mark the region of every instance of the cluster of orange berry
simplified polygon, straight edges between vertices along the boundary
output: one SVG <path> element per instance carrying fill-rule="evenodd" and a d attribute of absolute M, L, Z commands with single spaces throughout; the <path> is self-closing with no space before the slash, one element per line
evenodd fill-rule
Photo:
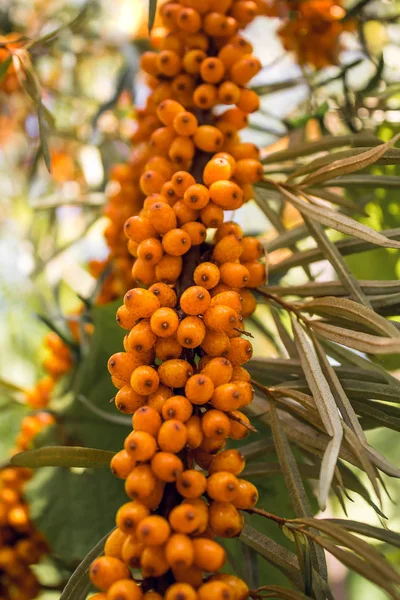
<path fill-rule="evenodd" d="M 48 547 L 42 535 L 35 528 L 29 516 L 29 512 L 23 494 L 24 485 L 31 476 L 30 469 L 7 467 L 0 471 L 0 597 L 5 600 L 30 600 L 36 597 L 39 592 L 39 583 L 30 566 L 37 563 L 43 555 L 48 552 Z M 16 453 L 27 449 L 36 435 L 45 427 L 53 423 L 55 419 L 48 413 L 42 411 L 24 418 L 22 422 L 21 431 L 17 439 Z"/>
<path fill-rule="evenodd" d="M 132 415 L 133 430 L 126 438 L 124 448 L 114 456 L 111 466 L 114 475 L 125 480 L 125 488 L 130 500 L 117 512 L 116 528 L 105 543 L 105 555 L 91 563 L 90 578 L 100 591 L 94 600 L 227 600 L 244 600 L 250 593 L 245 583 L 237 577 L 219 572 L 225 562 L 225 550 L 214 538 L 239 536 L 243 526 L 242 510 L 252 509 L 259 496 L 254 485 L 239 477 L 246 463 L 238 450 L 225 448 L 227 439 L 244 439 L 252 427 L 242 409 L 254 399 L 250 377 L 243 365 L 252 357 L 252 346 L 244 330 L 243 319 L 255 310 L 256 302 L 251 290 L 267 278 L 262 246 L 256 238 L 244 237 L 240 226 L 232 221 L 224 222 L 225 211 L 235 211 L 253 196 L 252 185 L 264 176 L 257 146 L 241 142 L 237 131 L 246 126 L 248 114 L 258 108 L 258 96 L 244 87 L 261 68 L 250 44 L 237 31 L 264 10 L 262 5 L 251 0 L 185 0 L 164 3 L 159 11 L 166 31 L 154 41 L 159 52 L 144 52 L 141 63 L 151 91 L 144 108 L 137 110 L 138 126 L 134 136 L 135 147 L 131 160 L 135 180 L 135 197 L 140 199 L 141 209 L 127 219 L 124 229 L 134 261 L 131 276 L 141 286 L 128 291 L 117 313 L 117 322 L 128 331 L 124 341 L 124 351 L 114 354 L 107 365 L 118 391 L 114 402 L 121 412 Z M 131 570 L 141 569 L 141 576 L 131 576 Z"/>

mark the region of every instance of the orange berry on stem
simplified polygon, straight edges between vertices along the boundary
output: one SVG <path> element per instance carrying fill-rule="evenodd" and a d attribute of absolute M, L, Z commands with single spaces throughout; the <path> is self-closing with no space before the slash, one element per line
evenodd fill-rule
<path fill-rule="evenodd" d="M 176 481 L 179 476 L 183 471 L 183 464 L 180 458 L 171 452 L 165 452 L 157 452 L 153 458 L 151 464 L 152 469 L 157 478 L 165 482 L 171 482 Z"/>

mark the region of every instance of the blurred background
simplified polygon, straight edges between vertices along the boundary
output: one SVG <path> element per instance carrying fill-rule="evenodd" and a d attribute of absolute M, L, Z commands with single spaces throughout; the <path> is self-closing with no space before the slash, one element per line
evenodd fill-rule
<path fill-rule="evenodd" d="M 100 0 L 87 4 L 80 0 L 0 0 L 0 62 L 8 57 L 5 45 L 24 36 L 37 41 L 30 49 L 30 68 L 36 91 L 22 87 L 12 66 L 2 78 L 0 89 L 0 404 L 2 415 L 0 429 L 8 434 L 0 443 L 3 461 L 11 447 L 20 392 L 33 386 L 43 374 L 42 362 L 46 355 L 42 340 L 48 332 L 46 317 L 56 324 L 81 305 L 81 299 L 90 296 L 96 284 L 87 264 L 107 259 L 108 249 L 104 234 L 108 222 L 103 213 L 111 165 L 128 160 L 135 126 L 134 104 L 143 105 L 146 97 L 144 81 L 137 75 L 139 54 L 149 47 L 147 27 L 147 3 L 143 0 Z M 283 27 L 278 2 L 270 2 L 270 15 L 257 18 L 246 33 L 265 67 L 252 83 L 262 96 L 260 110 L 243 133 L 243 140 L 255 142 L 267 152 L 287 147 L 292 141 L 315 140 L 324 134 L 338 135 L 367 128 L 386 141 L 400 129 L 400 1 L 378 0 L 363 3 L 362 19 L 346 22 L 330 44 L 335 60 L 318 63 L 325 50 L 318 30 L 308 37 L 307 62 L 294 50 L 293 39 L 303 34 Z M 362 279 L 397 279 L 400 274 L 400 260 L 395 251 L 381 249 L 347 258 L 354 274 Z M 367 189 L 365 207 L 369 216 L 362 219 L 376 229 L 390 229 L 400 225 L 400 206 L 397 190 Z M 378 600 L 385 595 L 356 575 L 349 575 L 341 565 L 332 562 L 332 583 L 339 600 L 364 598 Z M 270 241 L 278 232 L 253 201 L 235 215 L 247 232 L 261 234 Z M 394 433 L 376 429 L 368 432 L 372 445 L 395 463 L 398 456 Z M 394 531 L 400 529 L 400 488 L 394 481 L 387 482 L 393 503 L 386 499 L 384 509 Z M 349 508 L 349 517 L 379 525 L 378 518 L 367 504 L 357 498 Z M 266 341 L 255 342 L 256 354 L 276 356 L 276 349 Z M 312 265 L 316 275 L 333 279 L 329 266 L 321 262 Z M 293 284 L 304 282 L 302 270 L 292 268 L 284 277 Z M 299 223 L 297 211 L 288 210 L 284 216 L 287 229 Z M 331 503 L 328 513 L 343 516 L 339 505 Z M 156 22 L 151 36 L 155 39 L 163 33 Z M 376 172 L 394 174 L 394 168 L 376 167 Z M 281 259 L 283 250 L 271 254 L 271 262 Z M 51 161 L 51 175 L 45 166 L 46 155 Z M 395 374 L 400 375 L 399 364 L 390 364 Z M 400 551 L 390 557 L 400 565 Z M 61 26 L 77 19 L 71 28 Z M 55 37 L 47 35 L 61 27 Z"/>

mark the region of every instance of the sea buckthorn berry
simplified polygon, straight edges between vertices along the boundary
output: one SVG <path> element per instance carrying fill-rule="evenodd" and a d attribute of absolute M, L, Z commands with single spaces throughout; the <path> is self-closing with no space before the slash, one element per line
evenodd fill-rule
<path fill-rule="evenodd" d="M 224 412 L 217 410 L 209 410 L 203 415 L 202 422 L 202 426 L 204 434 L 208 437 L 221 440 L 225 440 L 228 436 L 230 428 L 230 421 L 228 416 Z"/>
<path fill-rule="evenodd" d="M 156 232 L 148 218 L 137 216 L 130 217 L 125 223 L 124 228 L 125 234 L 129 239 L 139 243 L 147 239 L 156 235 Z"/>
<path fill-rule="evenodd" d="M 226 443 L 226 439 L 210 438 L 204 435 L 201 445 L 199 446 L 199 450 L 208 453 L 212 455 L 217 453 L 223 449 Z"/>
<path fill-rule="evenodd" d="M 183 348 L 176 338 L 175 336 L 171 336 L 167 338 L 162 338 L 158 339 L 155 345 L 155 350 L 156 356 L 159 360 L 163 361 L 170 360 L 176 358 L 180 358 Z"/>
<path fill-rule="evenodd" d="M 180 359 L 173 359 L 165 361 L 159 368 L 158 371 L 161 383 L 170 388 L 180 388 L 184 387 L 187 381 L 193 374 L 193 367 L 187 361 Z"/>
<path fill-rule="evenodd" d="M 135 467 L 126 480 L 125 485 L 125 490 L 128 496 L 133 499 L 144 500 L 152 493 L 156 484 L 156 480 L 151 468 L 147 465 L 140 465 Z"/>
<path fill-rule="evenodd" d="M 259 109 L 260 105 L 260 99 L 258 95 L 255 91 L 247 89 L 240 89 L 240 95 L 239 99 L 235 103 L 237 107 L 241 110 L 246 113 L 251 113 L 255 112 Z"/>
<path fill-rule="evenodd" d="M 139 245 L 138 243 L 133 241 L 134 240 L 128 240 L 127 248 L 130 255 L 136 258 L 137 256 L 137 249 Z"/>
<path fill-rule="evenodd" d="M 122 505 L 118 511 L 116 517 L 116 524 L 119 529 L 126 534 L 131 534 L 135 532 L 136 527 L 143 519 L 149 515 L 149 509 L 143 504 L 134 500 L 133 502 L 128 502 Z"/>
<path fill-rule="evenodd" d="M 199 285 L 200 286 L 192 286 L 186 289 L 183 293 L 180 299 L 180 305 L 182 310 L 188 315 L 197 315 L 201 314 L 207 310 L 211 300 L 209 292 L 203 286 Z"/>
<path fill-rule="evenodd" d="M 169 566 L 165 556 L 164 548 L 160 546 L 146 546 L 141 555 L 140 562 L 140 566 L 144 577 L 160 577 L 166 573 L 169 570 Z"/>
<path fill-rule="evenodd" d="M 149 320 L 143 319 L 133 327 L 128 335 L 129 343 L 129 347 L 133 350 L 137 352 L 145 352 L 151 349 L 154 345 L 156 340 L 156 336 L 151 329 Z"/>
<path fill-rule="evenodd" d="M 121 558 L 121 553 L 123 544 L 127 538 L 127 534 L 118 528 L 112 531 L 108 537 L 104 547 L 104 554 L 107 556 L 113 556 L 117 558 Z"/>
<path fill-rule="evenodd" d="M 176 228 L 176 217 L 174 212 L 170 206 L 165 202 L 156 202 L 150 206 L 148 210 L 149 219 L 155 230 L 159 233 L 164 234 L 171 229 Z"/>
<path fill-rule="evenodd" d="M 235 127 L 236 131 L 240 130 L 246 127 L 248 123 L 248 115 L 236 107 L 227 110 L 221 115 L 217 123 L 218 128 L 221 123 L 228 123 Z"/>
<path fill-rule="evenodd" d="M 249 429 L 250 421 L 247 416 L 243 413 L 237 410 L 236 410 L 229 413 L 230 423 L 229 438 L 237 440 L 244 439 L 249 433 Z"/>
<path fill-rule="evenodd" d="M 150 158 L 144 167 L 144 171 L 150 170 L 154 170 L 159 172 L 163 175 L 166 180 L 169 180 L 173 174 L 173 166 L 171 162 L 167 158 L 160 156 L 155 155 Z"/>
<path fill-rule="evenodd" d="M 214 541 L 204 537 L 201 537 L 193 539 L 194 559 L 194 564 L 203 571 L 208 572 L 212 572 L 219 571 L 223 566 L 226 560 L 226 553 L 222 546 Z"/>
<path fill-rule="evenodd" d="M 150 291 L 139 288 L 128 290 L 124 297 L 124 304 L 130 313 L 138 319 L 143 318 L 148 318 L 160 307 L 160 303 L 156 296 Z"/>
<path fill-rule="evenodd" d="M 160 449 L 165 452 L 177 453 L 185 447 L 187 439 L 187 431 L 184 424 L 176 419 L 171 419 L 163 423 L 158 433 L 157 440 Z"/>
<path fill-rule="evenodd" d="M 201 405 L 207 403 L 211 398 L 214 392 L 214 386 L 211 379 L 207 375 L 201 374 L 196 374 L 189 378 L 186 384 L 185 388 L 185 392 L 186 396 L 192 404 Z"/>
<path fill-rule="evenodd" d="M 127 452 L 138 462 L 145 462 L 151 459 L 155 453 L 157 448 L 155 438 L 146 432 L 141 431 L 132 431 L 125 440 L 124 447 Z"/>
<path fill-rule="evenodd" d="M 132 424 L 135 431 L 140 432 L 145 432 L 149 434 L 154 437 L 156 437 L 161 426 L 161 419 L 159 413 L 153 408 L 149 406 L 141 406 L 133 415 L 132 420 Z"/>
<path fill-rule="evenodd" d="M 115 405 L 119 411 L 125 414 L 132 414 L 146 403 L 147 396 L 141 395 L 135 392 L 130 385 L 124 385 L 118 392 L 115 398 Z"/>
<path fill-rule="evenodd" d="M 176 171 L 171 180 L 171 183 L 174 190 L 181 198 L 187 189 L 191 186 L 195 184 L 196 182 L 194 178 L 191 174 L 186 171 Z"/>
<path fill-rule="evenodd" d="M 237 312 L 235 313 L 241 313 L 242 309 L 242 302 L 241 297 L 239 293 L 234 291 L 228 291 L 219 293 L 212 297 L 210 304 L 210 307 L 219 306 L 217 305 L 227 306 L 231 308 Z"/>
<path fill-rule="evenodd" d="M 249 281 L 247 282 L 246 286 L 252 288 L 258 287 L 260 285 L 265 282 L 266 278 L 266 270 L 264 264 L 256 260 L 252 261 L 242 263 L 248 271 L 250 275 Z"/>
<path fill-rule="evenodd" d="M 182 503 L 172 509 L 169 515 L 169 521 L 172 529 L 180 533 L 190 534 L 194 532 L 199 526 L 201 522 L 201 516 L 199 511 L 193 504 L 184 504 Z"/>
<path fill-rule="evenodd" d="M 251 55 L 246 55 L 232 65 L 231 72 L 231 78 L 233 82 L 240 86 L 245 86 L 261 69 L 261 64 L 259 60 L 255 57 Z"/>
<path fill-rule="evenodd" d="M 162 50 L 157 56 L 156 66 L 159 72 L 163 75 L 168 77 L 172 77 L 177 76 L 181 69 L 181 60 L 179 56 L 174 51 L 170 50 Z M 169 125 L 172 121 L 168 120 L 170 119 L 165 120 L 161 117 L 165 117 L 165 114 L 170 115 L 164 111 L 160 113 L 157 109 L 157 115 L 162 122 Z"/>
<path fill-rule="evenodd" d="M 147 395 L 155 392 L 159 384 L 159 378 L 156 370 L 149 366 L 142 366 L 136 368 L 133 372 L 130 381 L 132 387 L 137 394 Z"/>
<path fill-rule="evenodd" d="M 240 391 L 236 383 L 228 383 L 220 385 L 216 388 L 211 399 L 212 406 L 221 411 L 227 412 L 238 409 L 241 405 L 241 400 L 242 400 Z"/>
<path fill-rule="evenodd" d="M 111 375 L 116 376 L 117 378 L 126 382 L 128 381 L 134 369 L 138 367 L 142 363 L 136 356 L 132 355 L 125 352 L 119 352 L 112 355 L 108 361 L 108 369 Z"/>
<path fill-rule="evenodd" d="M 194 75 L 200 73 L 201 64 L 206 57 L 205 51 L 201 49 L 193 49 L 184 54 L 183 61 L 183 66 L 186 71 L 190 74 Z"/>
<path fill-rule="evenodd" d="M 243 233 L 242 228 L 235 222 L 231 221 L 227 221 L 223 223 L 218 228 L 214 237 L 216 243 L 217 243 L 226 236 L 233 234 L 237 236 L 238 238 L 243 240 Z"/>
<path fill-rule="evenodd" d="M 116 319 L 118 324 L 124 329 L 130 330 L 135 326 L 136 320 L 127 309 L 124 305 L 123 305 L 118 308 L 116 315 Z"/>
<path fill-rule="evenodd" d="M 172 83 L 172 90 L 178 97 L 182 97 L 189 96 L 193 93 L 195 87 L 195 83 L 193 78 L 189 74 L 181 73 L 175 77 Z M 192 134 L 183 133 L 182 135 L 190 135 Z M 175 124 L 175 118 L 174 120 L 173 125 L 175 129 L 174 122 Z M 185 102 L 182 103 L 185 104 Z"/>
<path fill-rule="evenodd" d="M 193 113 L 185 111 L 177 114 L 173 122 L 173 126 L 176 132 L 180 136 L 193 136 L 198 126 L 198 122 L 197 119 Z"/>
<path fill-rule="evenodd" d="M 239 101 L 240 95 L 240 88 L 234 83 L 230 81 L 225 81 L 219 86 L 218 91 L 218 98 L 221 103 L 228 105 L 235 104 Z"/>
<path fill-rule="evenodd" d="M 224 180 L 220 180 L 211 184 L 209 191 L 210 191 L 210 199 L 216 204 L 226 210 L 235 210 L 241 207 L 243 203 L 243 193 L 239 186 L 232 181 Z"/>
<path fill-rule="evenodd" d="M 161 410 L 164 403 L 166 399 L 172 396 L 173 394 L 172 390 L 168 387 L 164 385 L 160 384 L 156 391 L 148 396 L 148 405 L 153 408 L 159 413 L 161 414 Z M 159 374 L 160 377 L 160 371 Z"/>
<path fill-rule="evenodd" d="M 178 256 L 164 255 L 160 262 L 156 265 L 155 270 L 156 278 L 160 280 L 165 283 L 174 284 L 179 277 L 181 273 L 182 269 L 182 257 Z"/>
<path fill-rule="evenodd" d="M 202 78 L 205 82 L 214 84 L 219 82 L 223 79 L 225 72 L 225 67 L 223 62 L 219 58 L 215 57 L 207 57 L 202 63 L 200 69 L 200 74 Z"/>
<path fill-rule="evenodd" d="M 143 193 L 147 195 L 160 192 L 161 189 L 166 180 L 161 173 L 153 170 L 150 170 L 143 173 L 140 179 L 140 186 Z"/>
<path fill-rule="evenodd" d="M 232 66 L 246 54 L 246 51 L 236 46 L 232 43 L 228 43 L 223 46 L 219 51 L 218 55 L 224 64 L 226 69 L 230 70 Z"/>
<path fill-rule="evenodd" d="M 201 18 L 198 12 L 192 8 L 186 7 L 182 7 L 177 16 L 177 23 L 180 28 L 184 31 L 190 33 L 194 33 L 198 32 L 201 27 Z"/>
<path fill-rule="evenodd" d="M 248 262 L 257 260 L 263 256 L 264 252 L 263 246 L 257 238 L 248 236 L 242 239 L 242 251 L 241 260 L 244 262 Z"/>
<path fill-rule="evenodd" d="M 144 497 L 141 501 L 152 511 L 157 509 L 164 495 L 165 483 L 157 478 L 155 484 L 155 485 L 152 491 L 148 496 Z"/>
<path fill-rule="evenodd" d="M 220 37 L 228 35 L 228 27 L 227 18 L 225 15 L 215 12 L 211 12 L 206 15 L 204 19 L 203 26 L 205 33 L 210 36 Z"/>
<path fill-rule="evenodd" d="M 201 420 L 199 416 L 194 415 L 185 423 L 187 431 L 187 445 L 192 451 L 199 447 L 201 443 L 203 438 L 203 434 L 201 424 Z"/>
<path fill-rule="evenodd" d="M 160 481 L 169 482 L 176 481 L 179 476 L 183 471 L 183 464 L 180 458 L 171 452 L 157 452 L 153 458 L 151 464 L 154 473 Z"/>
<path fill-rule="evenodd" d="M 206 227 L 215 228 L 219 227 L 223 223 L 224 215 L 223 209 L 219 206 L 213 202 L 209 202 L 200 212 L 201 219 L 203 223 Z"/>
<path fill-rule="evenodd" d="M 236 365 L 233 369 L 231 381 L 243 381 L 250 382 L 251 380 L 251 376 L 249 372 L 244 368 L 242 366 Z"/>
<path fill-rule="evenodd" d="M 200 245 L 205 241 L 207 233 L 206 227 L 201 223 L 194 221 L 190 221 L 184 224 L 183 224 L 181 228 L 188 233 L 189 237 L 190 237 L 192 246 Z"/>
<path fill-rule="evenodd" d="M 243 338 L 235 338 L 231 340 L 231 346 L 228 352 L 227 358 L 231 361 L 233 365 L 241 365 L 250 360 L 252 356 L 253 352 L 252 345 L 249 341 Z"/>
<path fill-rule="evenodd" d="M 163 600 L 164 597 L 160 594 L 157 592 L 153 591 L 149 591 L 145 593 L 142 600 Z"/>
<path fill-rule="evenodd" d="M 252 158 L 239 159 L 236 164 L 235 177 L 240 183 L 252 184 L 262 179 L 263 175 L 263 166 L 259 161 Z"/>
<path fill-rule="evenodd" d="M 142 70 L 149 74 L 153 76 L 157 76 L 159 72 L 157 65 L 157 52 L 147 51 L 142 54 L 140 58 L 140 66 Z"/>
<path fill-rule="evenodd" d="M 244 27 L 252 21 L 256 17 L 258 12 L 258 8 L 256 2 L 249 0 L 240 0 L 235 2 L 232 8 L 231 12 L 233 17 L 240 23 L 241 27 Z"/>
<path fill-rule="evenodd" d="M 135 466 L 135 461 L 125 450 L 121 450 L 113 456 L 111 460 L 110 467 L 113 474 L 115 476 L 122 479 L 126 479 Z"/>
<path fill-rule="evenodd" d="M 171 255 L 176 256 L 180 256 L 186 253 L 190 249 L 191 245 L 191 239 L 188 233 L 187 233 L 182 229 L 177 228 L 169 231 L 164 235 L 162 242 L 162 246 L 165 252 Z"/>
<path fill-rule="evenodd" d="M 152 265 L 151 265 L 146 261 L 138 258 L 134 263 L 132 269 L 132 278 L 136 283 L 141 284 L 147 286 L 153 283 L 155 279 L 155 271 Z"/>
<path fill-rule="evenodd" d="M 221 357 L 217 357 L 212 359 L 202 368 L 201 373 L 208 376 L 212 381 L 215 387 L 216 387 L 229 382 L 231 379 L 233 370 L 230 361 L 225 358 Z"/>
<path fill-rule="evenodd" d="M 223 582 L 215 581 L 205 583 L 199 587 L 197 596 L 198 600 L 207 600 L 212 597 L 215 600 L 234 600 L 234 596 L 231 591 L 228 585 Z"/>
<path fill-rule="evenodd" d="M 203 581 L 202 571 L 193 565 L 187 568 L 178 567 L 173 569 L 172 571 L 175 581 L 181 583 L 186 583 L 190 585 L 196 589 L 200 586 Z"/>
<path fill-rule="evenodd" d="M 170 29 L 173 29 L 176 23 L 176 18 L 179 12 L 180 8 L 180 3 L 168 2 L 161 6 L 160 11 L 160 15 L 165 26 Z"/>
<path fill-rule="evenodd" d="M 194 588 L 190 585 L 186 583 L 182 582 L 178 582 L 171 585 L 167 590 L 165 596 L 165 600 L 197 600 L 198 596 Z"/>
<path fill-rule="evenodd" d="M 142 600 L 143 594 L 141 588 L 133 581 L 129 579 L 121 579 L 113 584 L 109 589 L 107 593 L 107 600 Z"/>
<path fill-rule="evenodd" d="M 181 396 L 177 395 L 167 399 L 162 409 L 162 415 L 165 420 L 176 419 L 182 422 L 186 422 L 192 414 L 193 410 L 192 404 L 190 402 L 185 396 Z"/>
<path fill-rule="evenodd" d="M 247 268 L 239 263 L 231 262 L 226 262 L 220 266 L 221 281 L 225 284 L 231 287 L 241 288 L 246 286 L 250 278 L 250 274 Z"/>
<path fill-rule="evenodd" d="M 176 201 L 177 201 L 179 197 L 173 189 L 171 181 L 167 181 L 163 186 L 161 190 L 160 195 L 161 196 L 163 201 L 165 201 L 171 206 L 173 206 Z"/>
<path fill-rule="evenodd" d="M 181 321 L 177 330 L 177 341 L 185 348 L 197 348 L 202 342 L 206 333 L 206 328 L 202 320 L 196 316 L 188 316 Z"/>
<path fill-rule="evenodd" d="M 220 471 L 210 476 L 207 481 L 207 494 L 214 500 L 221 502 L 232 502 L 238 493 L 239 487 L 239 482 L 236 476 L 231 473 L 224 471 Z"/>
<path fill-rule="evenodd" d="M 192 208 L 197 209 L 202 209 L 208 204 L 210 196 L 207 187 L 201 184 L 194 184 L 189 187 L 185 190 L 183 200 L 185 204 Z"/>
<path fill-rule="evenodd" d="M 170 534 L 170 527 L 168 521 L 160 515 L 151 515 L 141 520 L 136 529 L 135 533 L 138 539 L 147 546 L 161 546 L 166 542 Z"/>
<path fill-rule="evenodd" d="M 139 244 L 137 251 L 137 257 L 144 261 L 149 265 L 153 265 L 157 263 L 161 258 L 163 254 L 163 249 L 161 243 L 158 239 L 154 238 L 148 238 Z"/>
<path fill-rule="evenodd" d="M 213 259 L 219 263 L 234 262 L 239 259 L 242 253 L 242 240 L 238 238 L 235 234 L 231 234 L 224 237 L 214 246 L 213 253 Z"/>
<path fill-rule="evenodd" d="M 140 558 L 144 548 L 144 546 L 141 542 L 137 541 L 136 537 L 129 535 L 125 541 L 123 545 L 121 555 L 122 559 L 126 565 L 130 567 L 135 569 L 139 568 L 140 564 Z"/>
<path fill-rule="evenodd" d="M 175 311 L 171 308 L 166 307 L 162 307 L 155 311 L 151 317 L 150 322 L 150 326 L 152 331 L 156 336 L 161 337 L 168 337 L 176 332 L 179 322 L 178 317 Z"/>
<path fill-rule="evenodd" d="M 194 282 L 199 286 L 207 290 L 212 288 L 216 286 L 220 279 L 220 272 L 218 267 L 214 264 L 210 262 L 204 262 L 199 265 L 196 268 L 193 275 Z"/>
<path fill-rule="evenodd" d="M 222 147 L 224 139 L 223 135 L 216 127 L 208 125 L 200 125 L 197 129 L 194 135 L 194 142 L 199 149 L 208 152 L 216 152 Z"/>
<path fill-rule="evenodd" d="M 209 510 L 209 519 L 211 527 L 217 536 L 222 537 L 231 538 L 239 535 L 243 527 L 243 517 L 232 503 L 226 502 L 213 501 L 210 505 Z"/>
<path fill-rule="evenodd" d="M 230 151 L 232 155 L 235 159 L 237 161 L 244 159 L 252 159 L 257 161 L 259 158 L 259 151 L 258 147 L 254 144 L 249 142 L 242 142 L 231 147 Z"/>
<path fill-rule="evenodd" d="M 189 537 L 183 534 L 172 534 L 168 540 L 165 549 L 165 554 L 168 562 L 171 568 L 187 568 L 192 565 L 194 557 L 194 549 L 192 541 Z"/>
<path fill-rule="evenodd" d="M 210 581 L 221 581 L 225 583 L 230 587 L 232 595 L 234 600 L 247 600 L 249 596 L 249 590 L 245 582 L 236 576 L 228 574 L 222 573 L 217 573 L 210 578 Z"/>
<path fill-rule="evenodd" d="M 193 94 L 193 101 L 196 106 L 204 110 L 208 110 L 217 104 L 218 98 L 217 93 L 217 89 L 214 85 L 205 83 L 196 87 L 196 88 Z"/>
<path fill-rule="evenodd" d="M 229 337 L 223 332 L 219 332 L 211 330 L 207 331 L 202 343 L 201 346 L 205 353 L 212 357 L 224 356 L 227 355 L 230 348 L 231 343 Z"/>
<path fill-rule="evenodd" d="M 188 498 L 197 498 L 201 496 L 205 493 L 207 486 L 207 481 L 205 476 L 199 471 L 192 469 L 190 469 L 185 471 L 178 477 L 176 485 L 178 491 L 183 497 Z"/>
<path fill-rule="evenodd" d="M 160 127 L 155 130 L 151 135 L 149 145 L 152 150 L 157 153 L 168 153 L 169 148 L 176 136 L 176 133 L 173 127 Z"/>
<path fill-rule="evenodd" d="M 189 222 L 194 221 L 199 217 L 199 211 L 189 206 L 182 201 L 184 200 L 179 200 L 174 204 L 173 209 L 175 213 L 178 223 L 180 227 Z"/>
<path fill-rule="evenodd" d="M 114 583 L 122 579 L 128 579 L 130 574 L 127 568 L 122 561 L 114 557 L 108 556 L 101 556 L 93 561 L 90 567 L 90 571 L 89 572 L 92 583 L 99 589 L 106 592 Z"/>
<path fill-rule="evenodd" d="M 232 175 L 232 169 L 231 165 L 227 159 L 221 157 L 219 158 L 214 158 L 207 163 L 204 169 L 203 173 L 203 177 L 204 183 L 208 186 L 217 181 L 224 180 L 229 180 Z"/>
<path fill-rule="evenodd" d="M 255 297 L 249 290 L 241 288 L 240 292 L 242 299 L 242 316 L 247 317 L 251 315 L 255 311 L 257 307 L 257 303 Z"/>
<path fill-rule="evenodd" d="M 182 168 L 189 166 L 194 155 L 195 151 L 195 147 L 193 142 L 191 138 L 187 136 L 180 136 L 175 138 L 171 145 L 169 149 L 168 154 L 172 161 L 178 165 Z"/>
<path fill-rule="evenodd" d="M 248 481 L 243 479 L 238 479 L 239 486 L 238 487 L 238 491 L 235 497 L 232 501 L 235 507 L 244 510 L 249 509 L 253 507 L 257 504 L 258 498 L 258 491 L 255 485 Z"/>
<path fill-rule="evenodd" d="M 205 326 L 210 329 L 217 331 L 222 331 L 228 334 L 236 327 L 238 326 L 238 316 L 235 310 L 228 306 L 218 305 L 208 308 L 205 312 L 203 316 Z"/>
<path fill-rule="evenodd" d="M 149 289 L 159 301 L 161 307 L 165 307 L 174 308 L 177 302 L 177 297 L 175 291 L 169 286 L 167 284 L 158 282 L 158 283 L 152 285 Z"/>
<path fill-rule="evenodd" d="M 157 109 L 157 115 L 160 120 L 163 124 L 168 126 L 172 124 L 176 116 L 180 113 L 185 111 L 185 109 L 180 103 L 170 99 L 166 99 L 160 103 Z M 167 52 L 166 56 L 168 57 L 173 53 Z M 163 54 L 162 51 L 159 55 L 160 59 Z M 177 74 L 179 72 L 178 68 Z"/>
<path fill-rule="evenodd" d="M 221 471 L 227 471 L 236 475 L 240 474 L 243 470 L 245 466 L 245 461 L 243 456 L 238 450 L 232 449 L 228 449 L 215 456 L 210 466 L 209 472 L 212 474 Z"/>

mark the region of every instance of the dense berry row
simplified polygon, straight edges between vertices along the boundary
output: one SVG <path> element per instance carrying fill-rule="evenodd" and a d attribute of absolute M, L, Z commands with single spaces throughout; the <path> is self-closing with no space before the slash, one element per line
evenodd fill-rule
<path fill-rule="evenodd" d="M 252 185 L 264 176 L 257 147 L 240 141 L 238 131 L 247 125 L 247 115 L 258 108 L 258 96 L 244 87 L 262 66 L 252 54 L 252 45 L 236 32 L 252 20 L 263 8 L 251 0 L 226 0 L 222 2 L 187 0 L 162 4 L 160 12 L 166 30 L 164 37 L 156 40 L 158 52 L 145 52 L 141 62 L 151 92 L 143 109 L 137 109 L 138 125 L 135 133 L 130 175 L 133 198 L 140 199 L 141 207 L 124 222 L 129 252 L 134 258 L 132 278 L 140 286 L 129 290 L 116 314 L 119 325 L 128 331 L 124 340 L 124 351 L 112 355 L 107 366 L 118 391 L 114 402 L 119 410 L 132 416 L 133 431 L 125 439 L 124 448 L 113 457 L 111 468 L 115 475 L 125 480 L 125 489 L 130 500 L 117 511 L 116 528 L 105 544 L 105 555 L 95 560 L 90 569 L 91 580 L 100 591 L 97 599 L 120 600 L 207 600 L 242 600 L 248 596 L 248 586 L 237 577 L 220 573 L 226 558 L 224 549 L 214 538 L 239 536 L 243 526 L 242 510 L 253 508 L 259 496 L 254 485 L 239 477 L 246 463 L 238 450 L 225 448 L 227 439 L 243 439 L 252 427 L 243 410 L 253 399 L 253 390 L 244 364 L 252 357 L 252 346 L 244 330 L 243 319 L 254 311 L 256 303 L 250 290 L 265 281 L 266 268 L 262 246 L 256 238 L 245 237 L 238 223 L 224 220 L 226 211 L 235 211 L 253 196 Z M 225 104 L 228 110 L 213 109 Z"/>

